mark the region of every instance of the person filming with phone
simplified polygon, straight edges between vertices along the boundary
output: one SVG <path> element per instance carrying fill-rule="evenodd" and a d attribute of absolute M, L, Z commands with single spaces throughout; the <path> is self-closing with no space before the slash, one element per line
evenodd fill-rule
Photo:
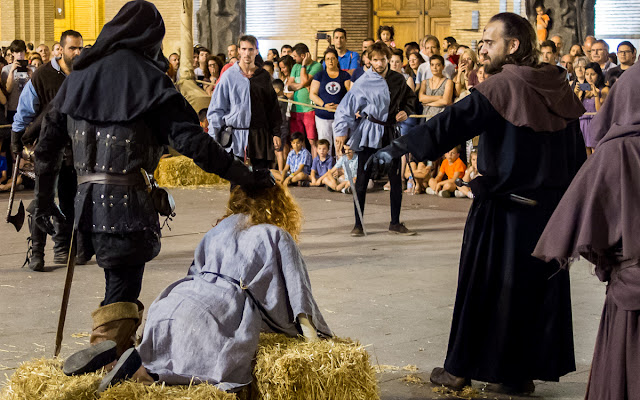
<path fill-rule="evenodd" d="M 20 95 L 35 70 L 32 66 L 29 66 L 26 57 L 26 43 L 22 40 L 17 39 L 10 43 L 9 49 L 13 56 L 13 63 L 9 64 L 2 68 L 0 75 L 2 84 L 8 93 L 7 100 L 7 117 L 8 123 L 13 123 L 13 118 L 16 113 Z"/>

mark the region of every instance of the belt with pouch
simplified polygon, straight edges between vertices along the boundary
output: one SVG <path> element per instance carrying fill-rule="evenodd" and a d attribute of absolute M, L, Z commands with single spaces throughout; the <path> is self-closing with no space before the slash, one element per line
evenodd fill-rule
<path fill-rule="evenodd" d="M 175 216 L 175 202 L 171 194 L 164 188 L 158 186 L 152 175 L 149 174 L 142 168 L 139 173 L 135 172 L 126 174 L 95 173 L 84 175 L 77 176 L 77 182 L 79 186 L 85 184 L 102 184 L 106 185 L 135 186 L 145 187 L 151 198 L 155 209 L 161 216 L 171 217 Z"/>

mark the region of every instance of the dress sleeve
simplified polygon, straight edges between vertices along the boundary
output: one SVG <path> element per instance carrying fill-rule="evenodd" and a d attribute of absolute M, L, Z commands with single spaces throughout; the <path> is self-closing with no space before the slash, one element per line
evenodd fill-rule
<path fill-rule="evenodd" d="M 473 90 L 470 95 L 462 100 L 447 107 L 440 113 L 430 119 L 424 124 L 412 128 L 409 133 L 396 140 L 405 144 L 411 153 L 418 161 L 429 160 L 434 160 L 457 145 L 482 133 L 495 121 L 503 119 L 490 103 L 480 92 Z"/>
<path fill-rule="evenodd" d="M 196 164 L 204 170 L 221 176 L 225 175 L 233 159 L 233 155 L 227 152 L 210 136 L 205 133 L 199 123 L 197 115 L 193 109 L 182 96 L 173 96 L 170 100 L 148 112 L 145 118 L 156 134 L 161 135 L 159 139 L 162 144 L 168 143 L 183 155 L 193 159 Z"/>

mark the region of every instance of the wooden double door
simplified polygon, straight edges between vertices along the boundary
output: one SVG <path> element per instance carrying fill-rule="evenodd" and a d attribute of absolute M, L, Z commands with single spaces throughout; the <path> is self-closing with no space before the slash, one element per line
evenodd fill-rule
<path fill-rule="evenodd" d="M 394 26 L 396 47 L 402 49 L 405 43 L 414 41 L 419 43 L 420 39 L 428 34 L 436 36 L 440 41 L 450 34 L 450 0 L 373 0 L 373 13 L 374 35 L 376 35 L 379 26 L 387 25 Z"/>

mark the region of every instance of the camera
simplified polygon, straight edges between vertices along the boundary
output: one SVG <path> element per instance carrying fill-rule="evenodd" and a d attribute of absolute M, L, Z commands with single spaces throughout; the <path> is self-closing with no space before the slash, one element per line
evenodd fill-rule
<path fill-rule="evenodd" d="M 591 90 L 591 86 L 590 84 L 585 82 L 586 83 L 581 83 L 579 86 L 580 90 L 584 91 L 588 91 Z"/>
<path fill-rule="evenodd" d="M 20 66 L 16 68 L 16 71 L 20 73 L 20 72 L 24 72 L 24 73 L 28 72 L 27 65 L 28 67 L 28 60 L 18 60 Z"/>

